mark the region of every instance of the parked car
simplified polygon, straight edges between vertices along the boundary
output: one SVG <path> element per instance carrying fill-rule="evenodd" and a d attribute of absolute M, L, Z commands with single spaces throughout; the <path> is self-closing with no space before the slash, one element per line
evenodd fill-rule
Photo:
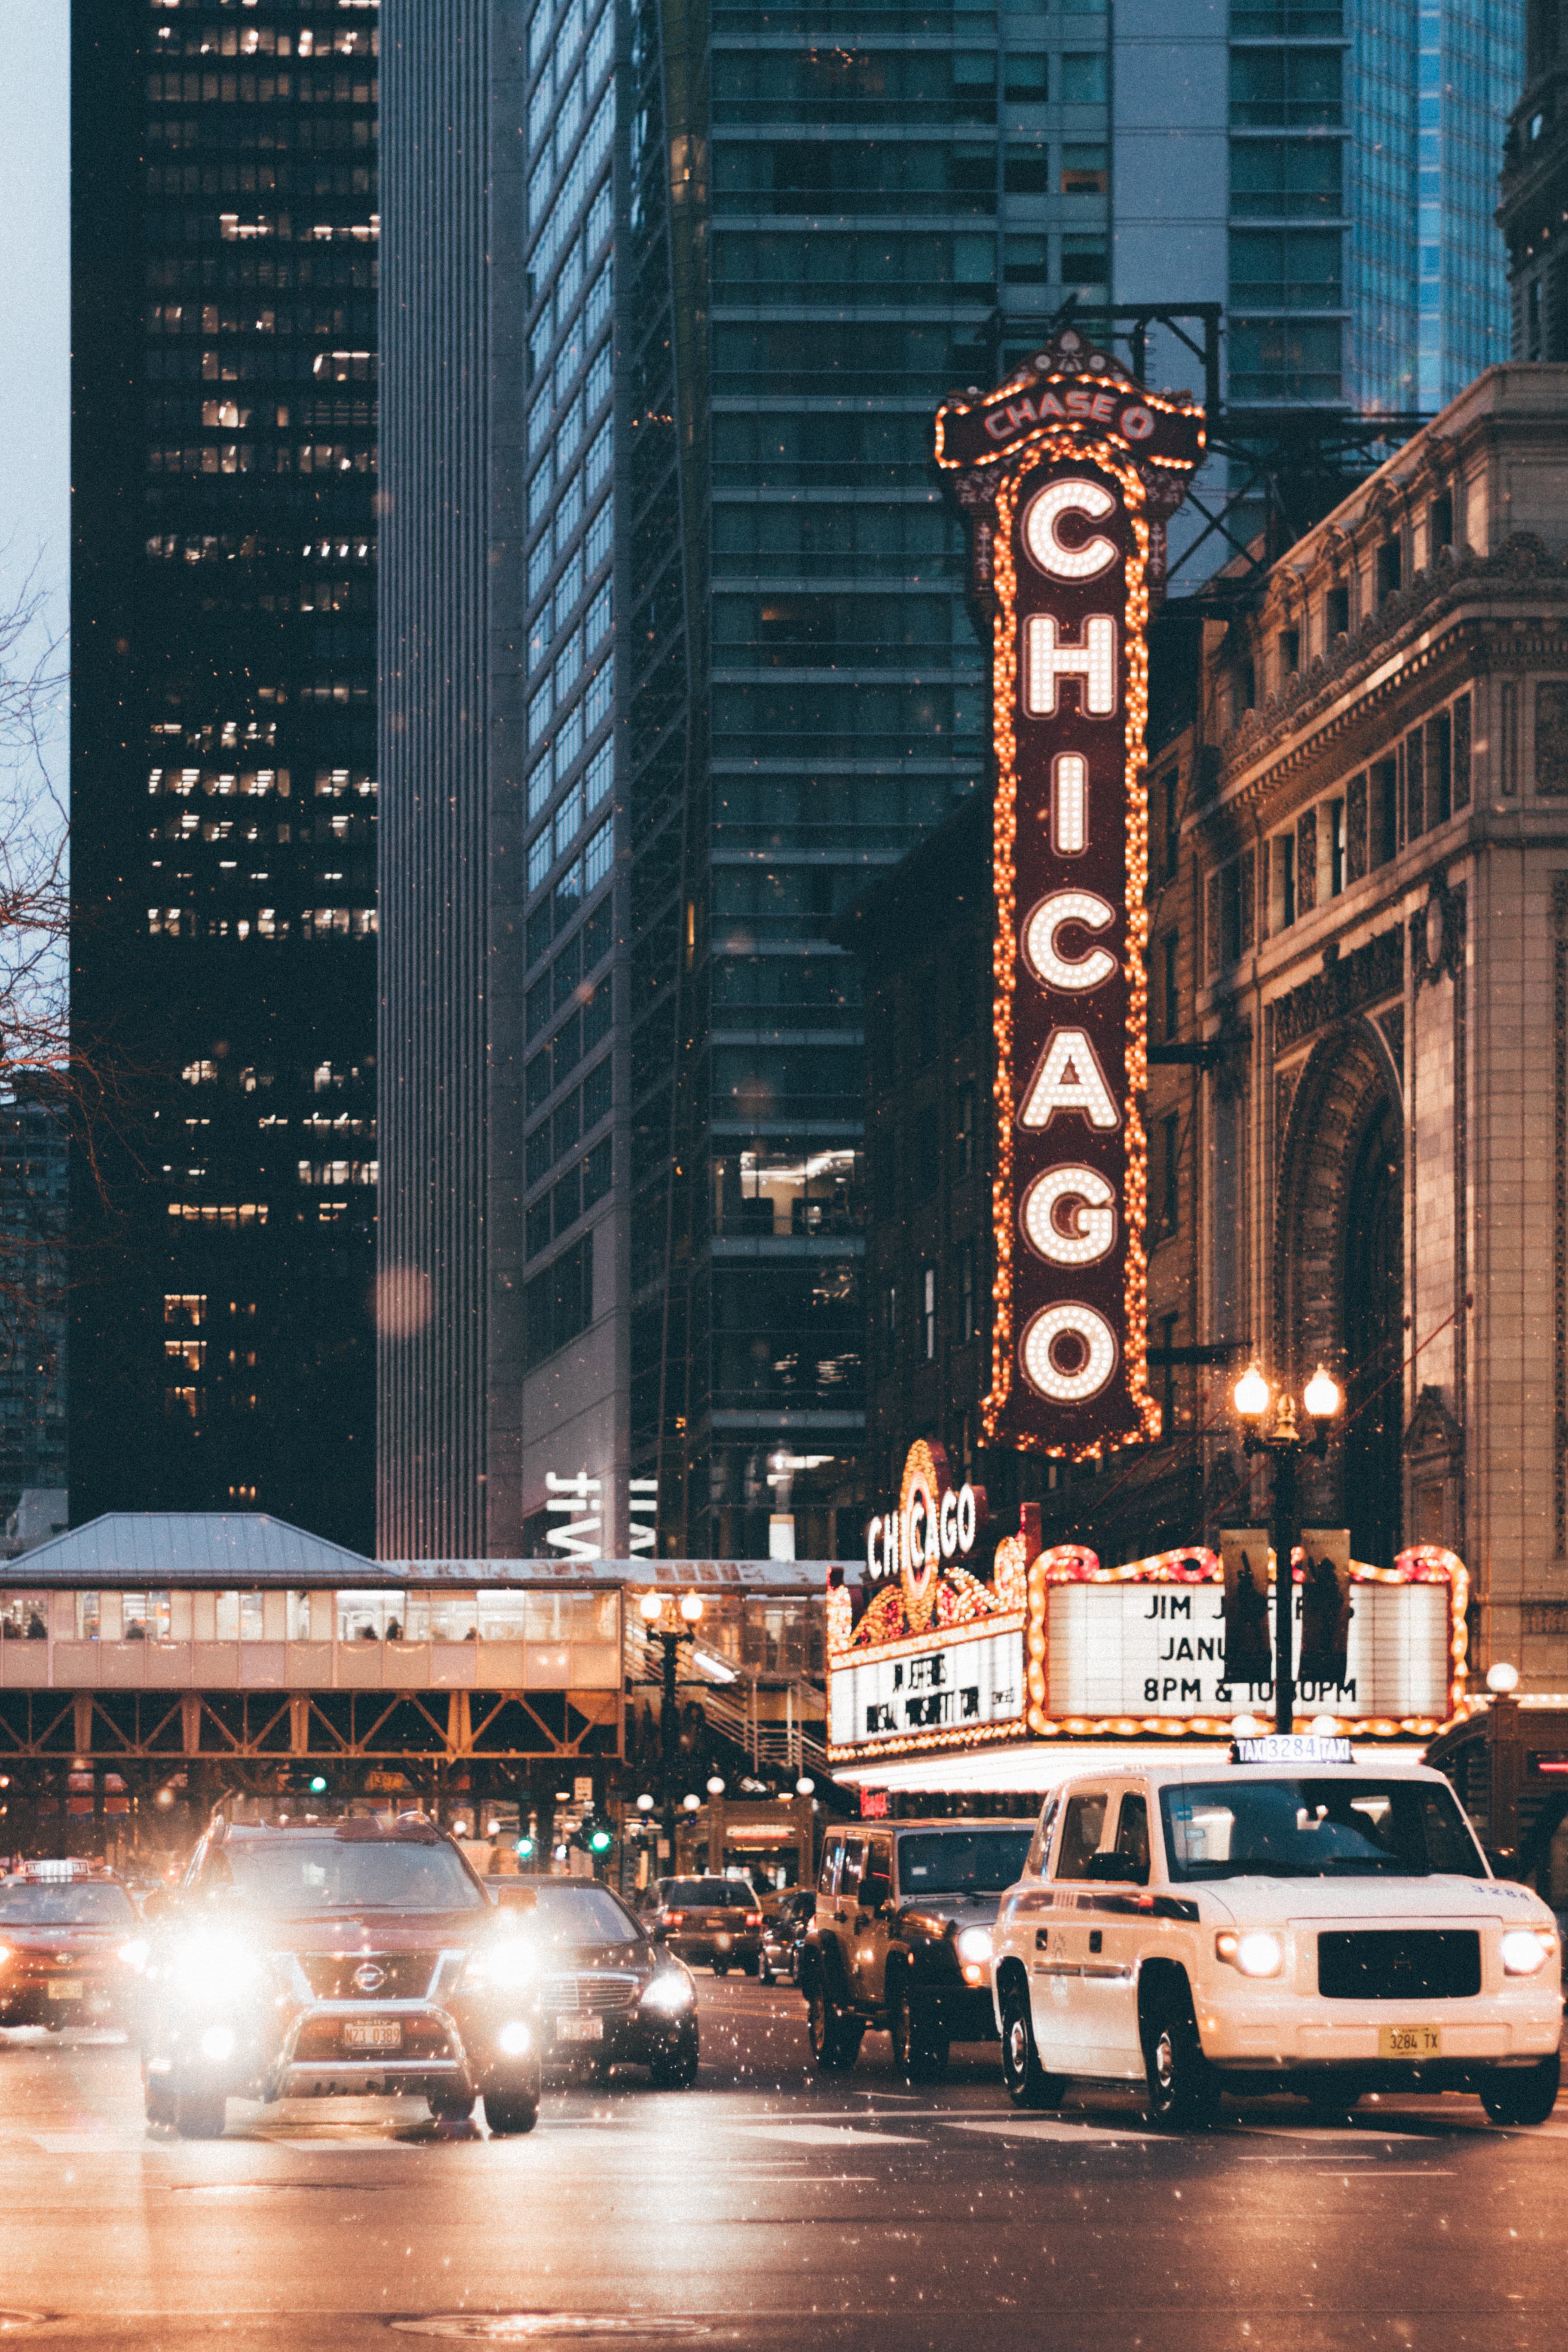
<path fill-rule="evenodd" d="M 82 1860 L 40 1861 L 25 1863 L 17 1873 L 0 1881 L 0 2027 L 132 2026 L 147 1947 L 140 1915 L 123 1881 L 112 1870 Z"/>
<path fill-rule="evenodd" d="M 684 2090 L 695 2081 L 700 2059 L 695 1984 L 684 1962 L 651 1937 L 645 1924 L 610 1889 L 591 1881 L 530 1877 L 494 1890 L 499 1904 L 531 1903 L 524 1923 L 539 1954 L 543 2063 L 547 2065 L 576 2064 L 601 2082 L 618 2063 L 647 2066 L 657 2087 Z"/>
<path fill-rule="evenodd" d="M 795 1979 L 800 1948 L 814 1914 L 816 1902 L 815 1889 L 789 1888 L 762 1899 L 763 1929 L 760 1974 L 763 1981 L 769 1984 L 780 1978 Z"/>
<path fill-rule="evenodd" d="M 895 2066 L 911 2082 L 938 2080 L 946 2069 L 951 2041 L 994 2041 L 996 2031 L 991 1995 L 992 1932 L 1002 1894 L 1020 1877 L 1030 1848 L 1034 1825 L 1009 1820 L 942 1819 L 889 1824 L 872 1831 L 830 1830 L 825 1843 L 811 1923 L 800 1950 L 797 1978 L 807 2002 L 809 2036 L 815 2063 L 826 2071 L 853 2067 L 865 2032 L 883 2027 L 890 2032 Z"/>
<path fill-rule="evenodd" d="M 480 2097 L 491 2135 L 527 2133 L 536 2121 L 541 2075 L 540 1958 L 521 1915 L 499 1910 L 453 1841 L 422 1815 L 360 1817 L 293 1825 L 215 1823 L 199 1844 L 179 1893 L 150 1899 L 142 2021 L 143 2076 L 147 2118 L 195 2139 L 221 2136 L 229 2095 L 260 2098 L 423 2094 L 437 2119 L 468 2116 Z"/>
<path fill-rule="evenodd" d="M 644 1915 L 651 1936 L 689 1963 L 706 1963 L 721 1978 L 733 1966 L 754 1977 L 761 1968 L 763 1916 L 759 1898 L 748 1881 L 708 1876 L 659 1879 L 651 1885 Z"/>

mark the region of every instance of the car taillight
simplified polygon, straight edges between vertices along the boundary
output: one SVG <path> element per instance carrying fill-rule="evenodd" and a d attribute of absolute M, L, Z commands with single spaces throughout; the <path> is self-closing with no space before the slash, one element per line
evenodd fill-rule
<path fill-rule="evenodd" d="M 763 1925 L 763 1921 L 761 1912 L 745 1914 L 744 1926 L 749 1928 L 759 1927 Z"/>
<path fill-rule="evenodd" d="M 666 1925 L 671 1927 L 678 1927 L 684 1923 L 684 1913 L 678 1911 L 672 1911 L 666 1914 Z"/>

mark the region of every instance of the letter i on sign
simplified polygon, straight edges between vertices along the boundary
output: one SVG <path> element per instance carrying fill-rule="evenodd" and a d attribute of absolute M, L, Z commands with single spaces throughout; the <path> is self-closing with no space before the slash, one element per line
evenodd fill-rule
<path fill-rule="evenodd" d="M 937 462 L 958 476 L 959 502 L 974 525 L 976 600 L 992 625 L 994 802 L 996 1137 L 993 1365 L 983 1416 L 989 1442 L 1080 1459 L 1158 1434 L 1159 1413 L 1147 1385 L 1143 1130 L 1137 1100 L 1146 1072 L 1144 722 L 1151 555 L 1203 449 L 1203 415 L 1192 402 L 1152 394 L 1069 327 L 994 392 L 945 403 L 937 421 Z"/>

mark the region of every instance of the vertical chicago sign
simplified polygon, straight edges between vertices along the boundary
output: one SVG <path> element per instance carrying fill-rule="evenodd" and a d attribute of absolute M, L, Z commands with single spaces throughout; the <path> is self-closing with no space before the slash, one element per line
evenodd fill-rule
<path fill-rule="evenodd" d="M 1146 1145 L 1140 1101 L 1146 1076 L 1146 636 L 1151 594 L 1163 583 L 1163 522 L 1180 503 L 1203 446 L 1203 412 L 1181 397 L 1153 395 L 1069 329 L 994 393 L 949 398 L 936 418 L 936 459 L 952 472 L 971 528 L 972 590 L 993 626 L 995 1095 L 994 1372 L 984 1412 L 990 1442 L 1080 1460 L 1159 1433 L 1159 1411 L 1147 1390 L 1145 1264 Z"/>

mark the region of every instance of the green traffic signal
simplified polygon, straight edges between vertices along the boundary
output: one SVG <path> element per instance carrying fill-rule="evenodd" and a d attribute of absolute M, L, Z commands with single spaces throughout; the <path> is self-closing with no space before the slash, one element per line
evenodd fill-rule
<path fill-rule="evenodd" d="M 594 1827 L 589 1833 L 588 1843 L 589 1851 L 595 1855 L 604 1855 L 609 1852 L 613 1843 L 613 1833 L 607 1825 L 600 1824 Z"/>
<path fill-rule="evenodd" d="M 521 1860 L 531 1860 L 536 1853 L 536 1839 L 531 1834 L 525 1833 L 517 1838 L 515 1851 Z"/>
<path fill-rule="evenodd" d="M 317 1775 L 310 1779 L 309 1785 L 310 1792 L 319 1794 L 326 1791 L 328 1784 L 324 1776 Z"/>

